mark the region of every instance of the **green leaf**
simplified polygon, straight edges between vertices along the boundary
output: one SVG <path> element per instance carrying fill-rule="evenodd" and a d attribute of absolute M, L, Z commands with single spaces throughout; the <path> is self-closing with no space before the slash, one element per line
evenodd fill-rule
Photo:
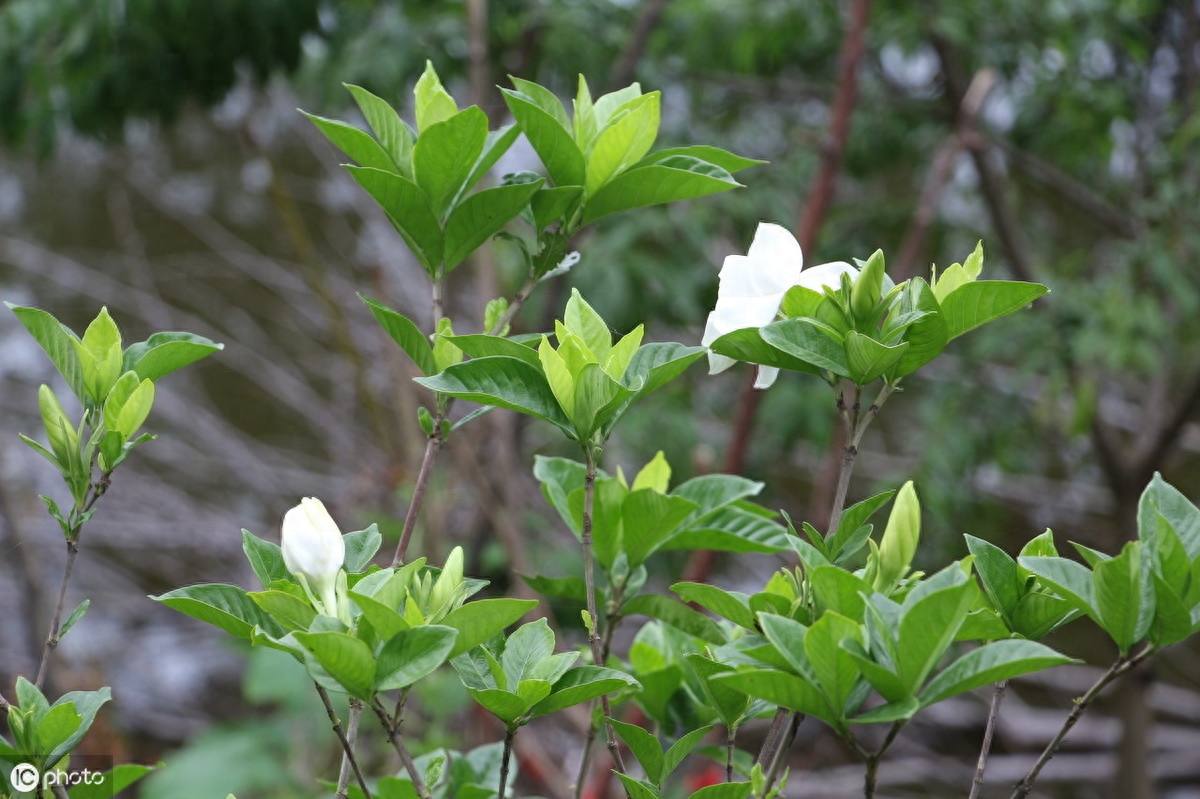
<path fill-rule="evenodd" d="M 915 695 L 924 681 L 945 654 L 970 609 L 973 587 L 964 577 L 960 584 L 932 592 L 909 605 L 906 600 L 897 640 L 897 647 L 899 655 L 898 674 L 905 684 L 909 695 Z M 950 565 L 949 569 L 959 570 L 958 565 Z"/>
<path fill-rule="evenodd" d="M 408 125 L 402 121 L 393 107 L 385 101 L 367 90 L 355 85 L 344 83 L 345 88 L 351 93 L 364 117 L 374 132 L 383 150 L 388 156 L 398 172 L 407 179 L 412 180 L 412 149 L 414 142 L 414 135 Z"/>
<path fill-rule="evenodd" d="M 532 415 L 550 422 L 571 433 L 572 428 L 540 370 L 523 361 L 508 357 L 484 357 L 451 366 L 436 376 L 415 379 L 419 383 L 431 389 L 454 397 L 496 406 Z"/>
<path fill-rule="evenodd" d="M 586 594 L 585 581 L 581 578 L 576 577 L 554 578 L 539 576 L 525 576 L 520 576 L 531 588 L 544 596 L 568 600 L 576 603 L 581 607 L 586 604 Z M 600 596 L 600 592 L 597 588 L 598 604 L 602 604 L 603 600 Z"/>
<path fill-rule="evenodd" d="M 1070 603 L 1072 607 L 1090 616 L 1099 623 L 1095 603 L 1092 575 L 1082 564 L 1061 557 L 1023 556 L 1018 558 L 1018 563 L 1043 580 L 1063 599 Z"/>
<path fill-rule="evenodd" d="M 399 633 L 413 627 L 401 615 L 394 606 L 368 595 L 362 594 L 355 590 L 349 590 L 349 597 L 357 606 L 379 639 L 386 641 L 391 639 Z"/>
<path fill-rule="evenodd" d="M 501 661 L 508 686 L 516 686 L 523 680 L 533 676 L 532 672 L 536 665 L 553 654 L 554 646 L 554 635 L 544 618 L 520 626 L 507 640 Z"/>
<path fill-rule="evenodd" d="M 467 256 L 520 214 L 544 183 L 539 180 L 535 182 L 495 187 L 474 194 L 456 206 L 450 214 L 445 227 L 444 254 L 445 268 L 447 272 L 458 266 Z"/>
<path fill-rule="evenodd" d="M 59 747 L 79 729 L 83 721 L 82 716 L 77 713 L 72 703 L 59 701 L 38 721 L 36 728 L 37 736 L 37 742 L 36 753 L 50 753 Z"/>
<path fill-rule="evenodd" d="M 674 156 L 657 163 L 638 164 L 608 181 L 586 202 L 583 222 L 587 224 L 607 215 L 638 208 L 684 200 L 726 191 L 742 186 L 726 170 L 716 165 L 687 156 Z M 560 185 L 583 181 L 555 181 Z"/>
<path fill-rule="evenodd" d="M 820 717 L 828 715 L 826 700 L 820 690 L 804 678 L 773 669 L 749 669 L 715 675 L 713 681 L 791 710 Z"/>
<path fill-rule="evenodd" d="M 367 645 L 353 636 L 340 632 L 327 631 L 323 632 L 298 632 L 293 634 L 297 641 L 310 652 L 316 661 L 342 688 L 353 696 L 369 701 L 374 694 L 376 663 Z"/>
<path fill-rule="evenodd" d="M 975 557 L 974 566 L 985 592 L 995 608 L 1000 611 L 1010 625 L 1023 591 L 1024 580 L 1019 573 L 1017 563 L 1001 549 L 986 541 L 970 535 L 964 535 L 969 551 Z"/>
<path fill-rule="evenodd" d="M 998 641 L 976 648 L 956 659 L 931 679 L 920 694 L 921 706 L 925 707 L 948 698 L 979 687 L 1055 666 L 1078 661 L 1033 641 L 1011 639 Z"/>
<path fill-rule="evenodd" d="M 291 575 L 284 562 L 280 546 L 266 541 L 254 535 L 246 529 L 242 529 L 243 543 L 243 550 L 251 566 L 263 589 L 267 589 L 274 580 L 291 580 Z"/>
<path fill-rule="evenodd" d="M 109 799 L 139 780 L 158 767 L 132 764 L 119 764 L 109 771 L 102 773 L 97 781 L 75 785 L 68 790 L 69 799 Z"/>
<path fill-rule="evenodd" d="M 160 332 L 152 335 L 144 341 L 131 344 L 123 353 L 123 371 L 135 371 L 139 378 L 157 381 L 165 375 L 191 364 L 223 349 L 225 345 L 216 343 L 207 338 L 186 332 Z"/>
<path fill-rule="evenodd" d="M 527 713 L 532 705 L 518 694 L 498 689 L 486 689 L 482 690 L 468 689 L 474 699 L 487 710 L 507 724 L 511 724 L 519 719 Z"/>
<path fill-rule="evenodd" d="M 612 334 L 607 323 L 583 298 L 578 289 L 572 288 L 571 295 L 566 305 L 562 324 L 572 333 L 579 337 L 595 357 L 598 362 L 602 362 L 612 349 Z"/>
<path fill-rule="evenodd" d="M 622 608 L 622 615 L 643 615 L 661 620 L 681 631 L 710 643 L 719 645 L 726 643 L 726 636 L 714 620 L 667 596 L 655 594 L 643 594 L 628 601 Z"/>
<path fill-rule="evenodd" d="M 840 645 L 847 640 L 861 640 L 860 626 L 857 622 L 830 610 L 810 626 L 803 640 L 803 646 L 810 670 L 826 699 L 830 713 L 824 718 L 837 728 L 843 728 L 843 717 L 854 709 L 846 707 L 856 689 L 861 683 L 861 675 L 854 660 Z M 861 697 L 855 704 L 861 703 Z"/>
<path fill-rule="evenodd" d="M 640 565 L 667 540 L 680 525 L 696 508 L 695 504 L 681 497 L 667 495 L 651 489 L 640 489 L 629 492 L 621 508 L 624 533 L 622 548 L 628 556 L 631 568 Z"/>
<path fill-rule="evenodd" d="M 267 613 L 286 631 L 307 631 L 316 615 L 316 612 L 310 603 L 284 591 L 270 590 L 261 592 L 248 593 L 249 598 Z"/>
<path fill-rule="evenodd" d="M 865 596 L 871 595 L 873 589 L 865 580 L 851 572 L 835 566 L 817 566 L 808 574 L 809 582 L 820 609 L 837 613 L 861 623 L 865 613 Z"/>
<path fill-rule="evenodd" d="M 657 787 L 663 779 L 664 754 L 661 745 L 653 734 L 639 726 L 612 719 L 607 720 L 612 728 L 628 747 L 644 770 L 650 782 Z"/>
<path fill-rule="evenodd" d="M 354 179 L 382 208 L 409 248 L 431 277 L 438 278 L 443 251 L 443 237 L 439 222 L 424 191 L 416 184 L 396 174 L 375 169 L 347 165 L 346 169 Z"/>
<path fill-rule="evenodd" d="M 644 344 L 633 354 L 621 382 L 632 391 L 609 416 L 602 429 L 605 436 L 609 435 L 616 424 L 636 401 L 678 377 L 693 363 L 706 353 L 703 347 L 690 347 L 674 342 Z"/>
<path fill-rule="evenodd" d="M 1151 573 L 1154 589 L 1154 617 L 1148 635 L 1150 641 L 1157 647 L 1167 646 L 1181 641 L 1189 637 L 1195 629 L 1188 607 L 1168 583 L 1158 573 Z"/>
<path fill-rule="evenodd" d="M 79 339 L 71 330 L 57 321 L 50 313 L 36 308 L 19 306 L 6 302 L 5 304 L 17 317 L 21 323 L 37 342 L 66 381 L 77 398 L 83 403 L 86 393 L 83 381 L 82 371 L 74 345 Z"/>
<path fill-rule="evenodd" d="M 763 342 L 819 370 L 826 370 L 843 377 L 851 378 L 850 368 L 846 362 L 846 348 L 835 332 L 824 324 L 811 319 L 787 319 L 762 327 L 760 331 Z"/>
<path fill-rule="evenodd" d="M 302 114 L 308 118 L 329 141 L 359 165 L 389 172 L 400 172 L 398 165 L 379 143 L 367 132 L 344 122 L 315 115 L 301 110 Z"/>
<path fill-rule="evenodd" d="M 374 686 L 376 691 L 383 691 L 406 688 L 434 671 L 450 658 L 458 633 L 457 629 L 440 625 L 423 625 L 395 634 L 384 646 L 380 652 L 375 673 Z"/>
<path fill-rule="evenodd" d="M 526 600 L 511 598 L 497 598 L 480 600 L 464 604 L 447 615 L 442 621 L 442 625 L 458 630 L 458 637 L 449 657 L 454 657 L 490 639 L 510 625 L 515 623 L 538 604 L 536 600 Z"/>
<path fill-rule="evenodd" d="M 892 723 L 909 719 L 921 708 L 920 702 L 915 697 L 906 697 L 871 709 L 854 718 L 853 722 L 857 724 Z"/>
<path fill-rule="evenodd" d="M 370 565 L 371 560 L 379 549 L 382 543 L 382 537 L 375 523 L 362 530 L 348 533 L 343 536 L 343 541 L 345 549 L 344 567 L 348 574 L 354 574 L 362 572 Z"/>
<path fill-rule="evenodd" d="M 545 229 L 554 223 L 560 221 L 567 220 L 574 214 L 583 195 L 583 186 L 569 186 L 543 187 L 531 200 L 531 208 L 536 226 L 539 231 Z"/>
<path fill-rule="evenodd" d="M 942 300 L 941 308 L 947 329 L 947 339 L 951 340 L 987 323 L 1021 309 L 1050 291 L 1047 287 L 1039 284 L 1010 281 L 974 281 L 960 286 Z"/>
<path fill-rule="evenodd" d="M 638 681 L 623 672 L 603 667 L 586 665 L 570 669 L 556 681 L 549 696 L 534 706 L 530 711 L 532 717 L 540 717 L 599 697 L 629 687 L 639 687 Z"/>
<path fill-rule="evenodd" d="M 380 326 L 409 357 L 425 377 L 434 374 L 437 370 L 429 340 L 412 321 L 398 312 L 375 300 L 360 294 L 359 298 L 369 309 Z"/>
<path fill-rule="evenodd" d="M 150 598 L 187 615 L 213 625 L 243 640 L 251 641 L 251 632 L 256 625 L 275 637 L 282 635 L 283 631 L 271 617 L 249 598 L 242 588 L 225 584 L 203 584 L 181 588 Z"/>
<path fill-rule="evenodd" d="M 715 586 L 692 582 L 678 582 L 669 588 L 686 602 L 698 604 L 746 629 L 754 631 L 758 628 L 755 617 L 749 606 L 748 597 L 744 594 L 726 591 Z"/>
<path fill-rule="evenodd" d="M 1149 564 L 1143 562 L 1141 542 L 1128 542 L 1119 556 L 1097 564 L 1093 570 L 1096 611 L 1100 625 L 1114 640 L 1122 656 L 1126 656 L 1133 645 L 1145 638 L 1154 617 L 1154 587 L 1150 575 Z"/>
<path fill-rule="evenodd" d="M 1156 473 L 1139 500 L 1139 536 L 1145 540 L 1153 538 L 1154 520 L 1147 514 L 1151 508 L 1156 509 L 1174 530 L 1185 550 L 1189 559 L 1194 561 L 1200 558 L 1200 510 L 1180 492 L 1162 479 L 1160 474 Z M 1143 527 L 1147 528 L 1145 535 L 1142 531 Z"/>
<path fill-rule="evenodd" d="M 502 89 L 505 101 L 516 122 L 539 156 L 556 186 L 582 186 L 585 178 L 585 162 L 583 154 L 568 131 L 555 116 L 539 106 L 536 100 L 519 91 Z"/>
<path fill-rule="evenodd" d="M 94 691 L 72 691 L 61 696 L 47 713 L 55 712 L 56 708 L 67 707 L 69 712 L 59 711 L 67 723 L 50 735 L 43 736 L 41 726 L 45 721 L 45 717 L 39 725 L 38 735 L 41 753 L 45 755 L 45 763 L 56 763 L 75 749 L 89 730 L 102 706 L 111 700 L 111 691 L 107 686 Z M 52 738 L 57 739 L 52 747 L 48 745 Z M 73 721 L 76 716 L 80 719 L 78 725 Z M 67 729 L 73 730 L 64 736 Z"/>
<path fill-rule="evenodd" d="M 793 371 L 817 375 L 821 373 L 820 369 L 807 361 L 776 348 L 764 340 L 760 328 L 745 328 L 736 330 L 719 337 L 711 343 L 709 348 L 714 352 L 743 362 L 757 364 Z"/>
<path fill-rule="evenodd" d="M 715 675 L 734 671 L 733 667 L 696 653 L 688 653 L 684 657 L 697 676 L 704 691 L 705 700 L 716 712 L 722 723 L 732 731 L 736 730 L 751 705 L 750 699 L 742 693 L 712 680 Z"/>
<path fill-rule="evenodd" d="M 731 782 L 717 784 L 704 787 L 690 795 L 689 799 L 750 799 L 753 787 L 751 782 Z"/>
<path fill-rule="evenodd" d="M 660 123 L 660 92 L 653 92 L 640 96 L 623 107 L 621 116 L 600 131 L 586 152 L 585 189 L 588 195 L 595 196 L 598 190 L 614 177 L 640 161 L 650 149 L 657 136 Z"/>
<path fill-rule="evenodd" d="M 845 341 L 845 356 L 851 380 L 859 385 L 867 385 L 885 374 L 897 364 L 907 348 L 908 343 L 902 343 L 892 346 L 886 346 L 875 340 L 852 329 L 847 335 Z"/>
<path fill-rule="evenodd" d="M 492 168 L 517 139 L 521 132 L 519 127 L 513 123 L 493 131 L 489 131 L 486 137 L 483 151 L 474 165 L 465 185 L 466 189 L 475 186 Z"/>
<path fill-rule="evenodd" d="M 661 799 L 661 795 L 656 788 L 645 781 L 637 779 L 623 773 L 617 772 L 617 776 L 622 783 L 626 793 L 629 799 Z"/>
<path fill-rule="evenodd" d="M 943 351 L 950 338 L 946 320 L 934 294 L 927 283 L 919 276 L 906 282 L 893 316 L 916 312 L 927 314 L 908 326 L 903 338 L 909 345 L 889 375 L 892 380 L 908 375 L 935 358 Z"/>
<path fill-rule="evenodd" d="M 534 82 L 515 77 L 509 75 L 510 80 L 513 84 L 515 90 L 533 102 L 541 109 L 551 115 L 564 130 L 571 130 L 572 124 L 562 102 L 552 91 Z"/>
<path fill-rule="evenodd" d="M 542 494 L 550 505 L 558 511 L 563 520 L 577 536 L 581 534 L 581 517 L 573 513 L 569 498 L 572 493 L 583 488 L 586 470 L 585 465 L 576 461 L 564 458 L 535 455 L 534 475 L 541 485 Z M 604 475 L 598 473 L 598 481 L 604 479 Z M 584 593 L 580 593 L 581 600 Z"/>
<path fill-rule="evenodd" d="M 479 358 L 493 356 L 512 357 L 525 362 L 536 368 L 540 368 L 541 363 L 536 350 L 527 345 L 512 339 L 486 334 L 468 334 L 448 337 L 451 342 L 465 353 L 472 358 Z"/>
<path fill-rule="evenodd" d="M 679 147 L 665 148 L 652 153 L 642 160 L 641 164 L 648 165 L 670 160 L 676 156 L 686 156 L 715 165 L 732 174 L 747 168 L 768 163 L 767 161 L 742 157 L 717 147 L 705 145 L 689 145 Z"/>
<path fill-rule="evenodd" d="M 430 127 L 451 117 L 458 112 L 457 104 L 444 88 L 431 61 L 427 60 L 423 73 L 414 87 L 414 95 L 416 103 L 415 113 L 418 129 L 422 134 Z"/>
<path fill-rule="evenodd" d="M 687 733 L 674 743 L 664 754 L 663 760 L 661 781 L 665 782 L 678 766 L 698 745 L 709 732 L 713 729 L 713 725 L 706 725 Z"/>
<path fill-rule="evenodd" d="M 58 639 L 60 640 L 67 635 L 69 631 L 86 613 L 90 606 L 90 599 L 85 599 L 76 606 L 66 617 L 62 623 L 58 632 Z"/>

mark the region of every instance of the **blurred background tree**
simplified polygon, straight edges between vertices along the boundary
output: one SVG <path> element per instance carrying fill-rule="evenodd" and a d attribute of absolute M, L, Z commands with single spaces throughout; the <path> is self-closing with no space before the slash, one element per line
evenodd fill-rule
<path fill-rule="evenodd" d="M 1045 282 L 1054 292 L 1035 309 L 969 339 L 910 386 L 868 438 L 852 492 L 859 497 L 915 472 L 933 545 L 958 557 L 962 531 L 1014 548 L 1049 525 L 1064 538 L 1112 549 L 1132 534 L 1137 495 L 1154 471 L 1199 497 L 1200 283 L 1193 266 L 1200 254 L 1200 5 L 1194 0 L 1004 0 L 994 3 L 659 0 L 451 0 L 429 3 L 316 0 L 4 0 L 0 10 L 0 292 L 6 300 L 45 307 L 75 325 L 107 303 L 127 330 L 187 328 L 227 343 L 226 352 L 164 388 L 150 425 L 171 434 L 144 451 L 97 517 L 77 590 L 97 601 L 65 646 L 71 687 L 112 684 L 117 700 L 96 750 L 147 761 L 222 721 L 188 752 L 191 778 L 164 775 L 144 796 L 296 795 L 297 770 L 277 782 L 196 765 L 197 751 L 222 752 L 221 731 L 240 736 L 242 655 L 140 597 L 188 582 L 230 579 L 241 563 L 238 527 L 269 535 L 299 495 L 322 495 L 348 530 L 376 520 L 396 534 L 423 442 L 414 411 L 424 398 L 353 292 L 360 289 L 423 321 L 429 316 L 425 279 L 381 213 L 336 167 L 339 157 L 293 108 L 355 119 L 341 81 L 362 85 L 411 113 L 409 88 L 430 58 L 454 93 L 504 121 L 496 85 L 517 74 L 571 95 L 578 73 L 609 89 L 635 79 L 664 93 L 664 134 L 673 144 L 707 140 L 772 164 L 745 174 L 746 191 L 610 219 L 578 246 L 584 259 L 564 282 L 546 285 L 517 319 L 519 330 L 544 330 L 573 285 L 623 331 L 646 319 L 652 338 L 698 341 L 723 255 L 744 250 L 759 219 L 793 226 L 813 263 L 887 252 L 890 272 L 906 277 L 961 259 L 983 238 L 989 273 Z M 679 477 L 732 465 L 768 482 L 768 502 L 810 519 L 824 506 L 834 442 L 832 404 L 823 385 L 793 377 L 752 400 L 741 373 L 708 378 L 698 369 L 631 419 L 609 457 L 630 467 L 664 448 Z M 575 557 L 547 510 L 525 465 L 533 452 L 550 454 L 544 429 L 495 413 L 452 440 L 421 524 L 419 546 L 436 561 L 454 543 L 465 543 L 500 590 L 528 591 L 511 573 L 569 573 Z M 1200 685 L 1197 652 L 1174 650 L 1108 707 L 1121 724 L 1081 724 L 1076 750 L 1056 757 L 1045 790 L 1064 796 L 1195 796 Z M 35 496 L 54 481 L 14 437 L 35 428 L 35 385 L 52 378 L 11 316 L 0 318 L 0 641 L 0 679 L 30 668 L 48 603 L 41 587 L 58 568 L 58 541 Z M 953 715 L 915 726 L 886 779 L 892 795 L 956 795 L 982 723 L 982 705 L 964 698 Z M 1032 747 L 1077 684 L 1057 673 L 1023 685 L 991 774 L 1022 773 Z M 455 275 L 455 313 L 482 321 L 482 305 L 520 285 L 517 259 L 500 243 Z M 713 575 L 727 585 L 759 579 L 775 562 L 747 557 Z M 557 740 L 523 753 L 553 796 Z M 273 695 L 252 672 L 245 690 L 283 715 L 302 712 L 281 688 Z M 800 767 L 841 760 L 837 747 L 809 732 Z M 847 774 L 833 766 L 804 795 L 844 795 Z M 1069 628 L 1057 644 L 1096 662 L 1109 655 Z M 517 146 L 500 171 L 539 167 L 530 149 Z M 707 564 L 677 559 L 654 578 L 663 582 Z M 431 732 L 430 743 L 473 735 L 456 728 Z"/>

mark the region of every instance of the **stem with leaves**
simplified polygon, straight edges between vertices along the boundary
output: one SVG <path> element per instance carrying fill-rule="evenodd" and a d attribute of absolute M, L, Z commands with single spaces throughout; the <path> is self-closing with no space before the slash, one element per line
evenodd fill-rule
<path fill-rule="evenodd" d="M 400 725 L 390 717 L 378 697 L 372 699 L 371 706 L 382 726 L 389 741 L 399 756 L 407 772 L 419 799 L 430 799 L 430 793 L 418 768 L 403 741 Z"/>
<path fill-rule="evenodd" d="M 864 760 L 866 766 L 864 777 L 864 799 L 874 799 L 876 787 L 878 766 L 884 754 L 894 741 L 906 721 L 900 720 L 893 723 L 880 747 L 872 752 L 865 749 L 852 737 L 847 737 L 847 741 L 852 749 Z"/>
<path fill-rule="evenodd" d="M 1105 673 L 1096 681 L 1080 699 L 1076 700 L 1075 705 L 1059 731 L 1046 747 L 1031 769 L 1015 786 L 1009 799 L 1022 799 L 1028 795 L 1040 773 L 1061 746 L 1068 733 L 1103 690 L 1107 686 L 1127 673 L 1146 659 L 1156 650 L 1152 645 L 1148 644 L 1139 652 L 1132 655 L 1118 657 Z"/>
<path fill-rule="evenodd" d="M 351 699 L 349 729 L 345 729 L 337 715 L 327 690 L 319 684 L 314 683 L 334 731 L 343 749 L 343 759 L 338 781 L 336 797 L 343 799 L 347 796 L 348 776 L 351 768 L 366 799 L 371 799 L 371 794 L 354 753 L 354 743 L 356 738 L 359 718 L 363 707 L 361 700 Z"/>
<path fill-rule="evenodd" d="M 443 442 L 443 433 L 444 409 L 439 406 L 439 410 L 433 418 L 433 426 L 428 438 L 402 531 L 391 565 L 395 568 L 402 564 L 406 556 L 420 508 L 423 503 L 432 471 Z"/>
<path fill-rule="evenodd" d="M 999 710 L 1008 684 L 1008 680 L 1003 680 L 995 684 L 993 695 L 991 700 L 975 775 L 968 799 L 977 799 L 983 785 L 987 762 L 989 756 Z"/>

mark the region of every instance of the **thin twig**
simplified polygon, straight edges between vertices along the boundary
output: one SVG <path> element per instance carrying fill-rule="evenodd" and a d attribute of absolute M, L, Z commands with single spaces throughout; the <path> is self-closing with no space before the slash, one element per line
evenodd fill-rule
<path fill-rule="evenodd" d="M 879 763 L 885 753 L 894 741 L 906 721 L 900 720 L 893 723 L 879 749 L 873 752 L 866 751 L 853 737 L 846 738 L 850 746 L 865 762 L 864 787 L 864 799 L 873 799 L 875 794 L 877 779 L 877 772 Z"/>
<path fill-rule="evenodd" d="M 352 732 L 348 734 L 344 729 L 340 720 L 337 715 L 327 690 L 320 684 L 313 682 L 324 706 L 333 729 L 343 749 L 343 763 L 339 779 L 337 797 L 346 797 L 346 786 L 347 762 L 353 771 L 361 789 L 367 799 L 371 799 L 371 794 L 353 751 L 354 747 L 354 739 L 357 733 L 358 715 L 361 714 L 362 705 L 360 700 L 351 700 L 351 722 Z M 359 714 L 354 714 L 356 701 Z"/>
<path fill-rule="evenodd" d="M 41 689 L 44 685 L 48 670 L 51 653 L 56 649 L 59 642 L 59 634 L 67 589 L 72 573 L 75 560 L 78 554 L 78 535 L 76 539 L 67 539 L 67 558 L 49 633 L 45 642 L 40 663 L 35 681 L 36 688 Z"/>
<path fill-rule="evenodd" d="M 511 755 L 512 754 L 513 742 L 517 728 L 507 726 L 504 739 L 503 750 L 499 780 L 499 789 L 497 795 L 497 799 L 504 799 L 508 781 Z"/>
<path fill-rule="evenodd" d="M 371 706 L 385 731 L 386 736 L 399 756 L 420 799 L 430 799 L 430 793 L 410 753 L 404 744 L 399 726 L 393 724 L 386 710 L 376 696 L 372 701 Z"/>
<path fill-rule="evenodd" d="M 799 728 L 806 716 L 798 712 L 792 712 L 788 729 L 782 740 L 781 744 L 776 751 L 766 776 L 767 792 L 769 793 L 778 778 L 783 765 L 787 758 L 787 754 L 794 742 Z"/>
<path fill-rule="evenodd" d="M 1128 672 L 1147 658 L 1155 651 L 1153 645 L 1148 645 L 1135 655 L 1119 657 L 1077 702 L 1059 731 L 1046 747 L 1031 769 L 1015 786 L 1009 799 L 1022 799 L 1028 795 L 1040 773 L 1061 746 L 1066 736 L 1105 687 Z"/>
<path fill-rule="evenodd" d="M 423 457 L 421 462 L 409 507 L 405 517 L 404 527 L 391 564 L 393 568 L 398 567 L 404 561 L 416 522 L 417 517 L 425 496 L 431 474 L 443 441 L 443 414 L 440 410 L 434 417 L 432 429 L 428 437 Z"/>
<path fill-rule="evenodd" d="M 983 740 L 972 785 L 968 799 L 977 799 L 984 782 L 984 777 L 988 758 L 990 754 L 994 732 L 999 710 L 1009 680 L 1003 680 L 996 683 L 990 705 L 984 732 Z"/>
<path fill-rule="evenodd" d="M 726 782 L 733 782 L 734 774 L 734 757 L 735 751 L 736 727 L 730 726 L 727 730 L 726 753 Z"/>
<path fill-rule="evenodd" d="M 348 747 L 344 749 L 337 786 L 336 799 L 345 799 L 348 795 L 348 786 L 352 770 L 359 776 L 358 767 L 353 750 L 356 743 L 363 706 L 362 701 L 356 698 L 350 698 L 349 703 L 348 719 L 346 733 L 346 740 Z M 360 785 L 369 799 L 370 795 L 362 784 L 360 779 Z"/>

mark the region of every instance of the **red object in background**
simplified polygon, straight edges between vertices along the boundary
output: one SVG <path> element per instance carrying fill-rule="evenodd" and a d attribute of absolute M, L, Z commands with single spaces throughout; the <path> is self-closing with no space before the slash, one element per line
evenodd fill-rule
<path fill-rule="evenodd" d="M 698 771 L 687 776 L 686 783 L 689 791 L 694 792 L 706 787 L 722 783 L 725 779 L 725 770 L 715 764 L 710 763 Z"/>

